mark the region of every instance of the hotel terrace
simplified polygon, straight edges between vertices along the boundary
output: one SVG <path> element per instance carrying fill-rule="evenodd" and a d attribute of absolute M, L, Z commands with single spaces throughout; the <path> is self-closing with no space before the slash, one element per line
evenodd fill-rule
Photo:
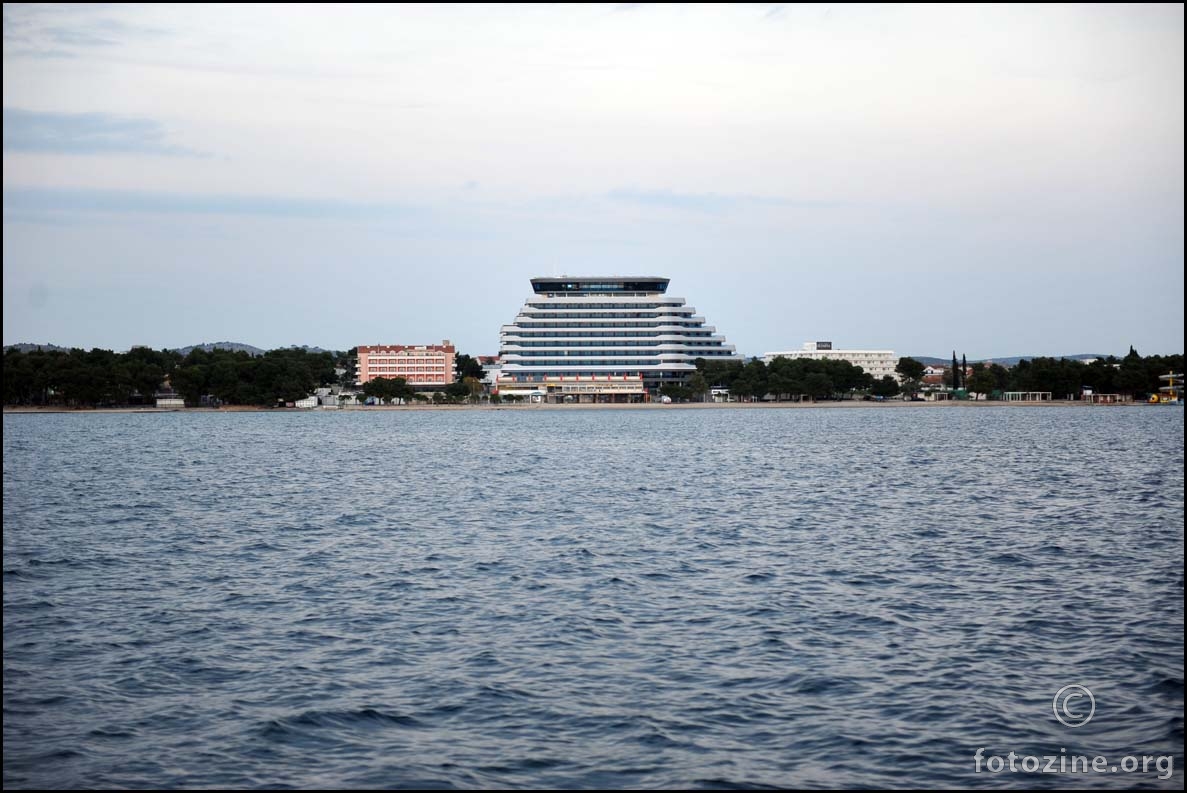
<path fill-rule="evenodd" d="M 741 360 L 734 350 L 683 298 L 666 296 L 669 278 L 624 276 L 569 277 L 531 278 L 532 292 L 512 324 L 503 326 L 500 335 L 500 369 L 495 386 L 500 395 L 530 396 L 551 401 L 604 402 L 641 402 L 656 395 L 664 384 L 683 384 L 695 370 L 695 359 Z"/>

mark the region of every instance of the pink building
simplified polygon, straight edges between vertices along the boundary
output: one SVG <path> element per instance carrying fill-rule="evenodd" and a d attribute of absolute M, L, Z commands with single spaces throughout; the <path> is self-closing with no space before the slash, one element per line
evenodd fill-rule
<path fill-rule="evenodd" d="M 404 378 L 410 386 L 432 386 L 447 385 L 454 382 L 456 349 L 449 340 L 444 340 L 441 345 L 384 345 L 362 346 L 357 347 L 358 360 L 356 372 L 356 382 L 361 385 L 375 378 Z"/>

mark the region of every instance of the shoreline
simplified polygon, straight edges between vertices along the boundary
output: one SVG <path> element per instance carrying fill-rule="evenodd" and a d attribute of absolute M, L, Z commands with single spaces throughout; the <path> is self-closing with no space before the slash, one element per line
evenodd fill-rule
<path fill-rule="evenodd" d="M 1145 406 L 1146 402 L 1100 405 L 1077 401 L 1056 400 L 1048 401 L 1009 401 L 994 400 L 966 401 L 947 400 L 934 402 L 888 401 L 884 402 L 860 401 L 717 403 L 672 403 L 540 404 L 498 405 L 417 405 L 296 408 L 279 408 L 248 406 L 228 406 L 217 408 L 168 408 L 146 407 L 80 408 L 34 406 L 4 406 L 4 415 L 73 414 L 93 414 L 240 413 L 244 412 L 285 414 L 334 412 L 451 411 L 512 411 L 516 412 L 582 410 L 688 410 L 738 409 L 747 410 L 792 409 L 889 409 L 900 408 L 919 409 L 1007 407 L 1089 407 L 1107 408 Z"/>

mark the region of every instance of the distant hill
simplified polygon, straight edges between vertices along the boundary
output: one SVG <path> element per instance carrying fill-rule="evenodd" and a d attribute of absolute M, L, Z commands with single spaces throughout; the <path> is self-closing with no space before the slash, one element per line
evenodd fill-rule
<path fill-rule="evenodd" d="M 1070 360 L 1087 360 L 1101 358 L 1107 358 L 1109 354 L 1075 354 L 1071 355 L 1042 356 L 1032 355 L 1015 356 L 969 360 L 969 363 L 995 363 L 1008 367 L 1015 366 L 1020 360 L 1031 360 L 1039 357 L 1062 358 Z M 913 358 L 926 366 L 947 366 L 951 364 L 951 357 L 942 358 L 927 356 L 903 356 Z"/>
<path fill-rule="evenodd" d="M 235 352 L 240 351 L 246 352 L 252 356 L 259 356 L 264 354 L 265 350 L 259 348 L 251 345 L 241 343 L 222 341 L 224 342 L 204 343 L 173 349 L 183 356 L 187 355 L 195 349 L 201 349 L 207 352 L 217 349 Z"/>
<path fill-rule="evenodd" d="M 232 351 L 243 351 L 252 356 L 262 356 L 266 350 L 247 344 L 235 342 L 223 341 L 219 342 L 196 344 L 172 349 L 183 356 L 195 349 L 201 349 L 208 352 L 216 349 Z M 3 346 L 5 350 L 16 349 L 23 353 L 28 353 L 39 349 L 48 352 L 52 351 L 69 352 L 71 348 L 63 347 L 51 344 L 20 343 Z M 335 352 L 323 348 L 305 345 L 291 345 L 286 349 L 301 349 L 311 353 Z"/>
<path fill-rule="evenodd" d="M 215 342 L 213 343 L 205 343 L 176 349 L 175 351 L 184 356 L 194 349 L 201 349 L 208 352 L 217 349 L 234 351 L 243 351 L 253 356 L 259 356 L 265 354 L 266 350 L 251 345 L 234 342 Z M 299 349 L 311 353 L 334 352 L 323 348 L 306 345 L 290 345 L 289 347 L 280 349 Z"/>
<path fill-rule="evenodd" d="M 4 350 L 15 349 L 23 353 L 28 353 L 34 351 L 40 350 L 48 352 L 53 351 L 69 352 L 69 348 L 66 348 L 50 344 L 20 343 L 17 344 L 5 345 Z"/>

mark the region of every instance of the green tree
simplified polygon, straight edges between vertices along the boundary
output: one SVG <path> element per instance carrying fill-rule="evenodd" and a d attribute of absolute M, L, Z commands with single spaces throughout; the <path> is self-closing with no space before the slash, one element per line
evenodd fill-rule
<path fill-rule="evenodd" d="M 746 401 L 754 396 L 755 390 L 754 386 L 750 380 L 742 377 L 739 377 L 731 383 L 729 387 L 730 393 L 742 401 Z"/>
<path fill-rule="evenodd" d="M 363 385 L 363 393 L 369 397 L 374 397 L 389 404 L 397 400 L 409 400 L 412 396 L 412 389 L 408 386 L 405 378 L 373 378 Z"/>
<path fill-rule="evenodd" d="M 240 385 L 240 372 L 234 360 L 228 359 L 222 359 L 213 364 L 210 371 L 209 380 L 210 393 L 223 402 L 230 403 L 236 400 Z"/>
<path fill-rule="evenodd" d="M 688 388 L 677 383 L 666 383 L 660 389 L 661 395 L 668 397 L 674 401 L 681 401 L 686 400 L 692 395 Z"/>
<path fill-rule="evenodd" d="M 921 380 L 923 376 L 926 367 L 916 359 L 909 357 L 901 357 L 896 366 L 896 372 L 905 380 Z"/>
<path fill-rule="evenodd" d="M 892 376 L 886 375 L 879 380 L 874 382 L 870 389 L 871 395 L 887 398 L 897 395 L 900 391 L 899 383 Z"/>
<path fill-rule="evenodd" d="M 830 396 L 833 392 L 833 382 L 828 376 L 820 372 L 812 372 L 807 375 L 804 380 L 804 384 L 805 392 L 814 399 L 824 398 Z"/>
<path fill-rule="evenodd" d="M 207 393 L 207 368 L 202 365 L 193 364 L 180 367 L 173 373 L 170 383 L 175 392 L 179 394 L 191 405 L 198 404 L 202 395 Z"/>
<path fill-rule="evenodd" d="M 705 396 L 710 390 L 709 385 L 704 375 L 701 371 L 696 371 L 689 377 L 688 384 L 688 390 L 691 395 L 698 400 L 703 401 Z"/>
<path fill-rule="evenodd" d="M 463 380 L 467 377 L 473 377 L 481 381 L 485 373 L 481 362 L 475 357 L 460 353 L 455 356 L 455 366 L 458 380 Z"/>
<path fill-rule="evenodd" d="M 820 370 L 832 381 L 834 390 L 843 394 L 852 392 L 858 389 L 869 388 L 872 384 L 872 378 L 864 372 L 862 368 L 847 361 L 820 361 L 823 365 Z"/>
<path fill-rule="evenodd" d="M 1157 389 L 1151 387 L 1143 360 L 1132 345 L 1129 352 L 1122 361 L 1115 382 L 1119 392 L 1136 396 L 1145 394 Z"/>
<path fill-rule="evenodd" d="M 483 388 L 480 378 L 468 375 L 463 378 L 462 382 L 466 389 L 468 398 L 473 403 L 477 402 L 480 395 L 482 394 Z"/>
<path fill-rule="evenodd" d="M 745 384 L 745 389 L 750 397 L 760 399 L 768 393 L 768 373 L 766 365 L 761 359 L 754 358 L 745 364 L 735 384 L 741 382 Z"/>
<path fill-rule="evenodd" d="M 1008 389 L 1010 376 L 1009 370 L 1000 364 L 992 363 L 986 369 L 994 379 L 994 390 L 1004 391 Z"/>
<path fill-rule="evenodd" d="M 979 370 L 975 370 L 969 380 L 968 387 L 970 391 L 978 394 L 989 395 L 997 388 L 997 383 L 993 373 L 983 368 Z"/>

